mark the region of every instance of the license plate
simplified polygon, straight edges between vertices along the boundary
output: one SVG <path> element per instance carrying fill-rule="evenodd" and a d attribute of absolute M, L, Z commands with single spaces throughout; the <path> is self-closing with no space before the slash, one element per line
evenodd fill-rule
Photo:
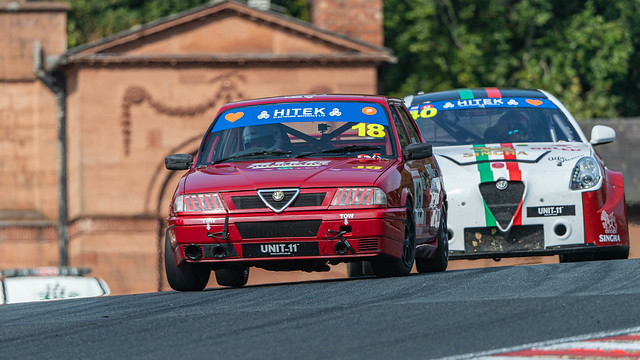
<path fill-rule="evenodd" d="M 243 257 L 247 258 L 254 257 L 269 257 L 292 256 L 308 256 L 319 255 L 319 248 L 317 242 L 300 242 L 296 243 L 272 243 L 250 244 L 242 244 Z"/>

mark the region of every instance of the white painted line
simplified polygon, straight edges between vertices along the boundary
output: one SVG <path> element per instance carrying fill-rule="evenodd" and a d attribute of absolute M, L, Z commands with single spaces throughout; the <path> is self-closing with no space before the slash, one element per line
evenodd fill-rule
<path fill-rule="evenodd" d="M 588 334 L 571 337 L 563 338 L 511 347 L 502 348 L 479 352 L 463 354 L 449 357 L 439 358 L 441 360 L 452 360 L 475 359 L 489 359 L 493 360 L 501 358 L 506 359 L 517 359 L 521 360 L 527 358 L 519 357 L 495 357 L 485 358 L 485 357 L 496 354 L 506 353 L 528 349 L 545 347 L 563 343 L 595 339 L 640 332 L 640 326 L 636 327 L 611 331 L 599 332 Z"/>

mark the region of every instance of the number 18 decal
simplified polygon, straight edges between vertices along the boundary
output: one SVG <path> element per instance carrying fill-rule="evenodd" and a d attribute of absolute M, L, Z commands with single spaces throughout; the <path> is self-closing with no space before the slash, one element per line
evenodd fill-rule
<path fill-rule="evenodd" d="M 358 130 L 358 136 L 362 137 L 367 136 L 376 138 L 380 138 L 385 136 L 386 134 L 384 130 L 384 126 L 379 124 L 372 124 L 358 123 L 351 128 Z"/>

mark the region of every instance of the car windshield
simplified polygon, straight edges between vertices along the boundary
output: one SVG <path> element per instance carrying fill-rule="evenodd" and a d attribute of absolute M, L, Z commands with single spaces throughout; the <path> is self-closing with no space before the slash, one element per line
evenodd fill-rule
<path fill-rule="evenodd" d="M 421 131 L 426 142 L 436 146 L 444 146 L 495 143 L 581 141 L 580 136 L 562 112 L 549 99 L 505 98 L 499 99 L 485 99 L 441 101 L 412 105 L 409 109 Z"/>
<path fill-rule="evenodd" d="M 396 158 L 394 136 L 391 136 L 387 112 L 380 104 L 357 102 L 293 102 L 258 105 L 243 107 L 236 107 L 219 114 L 207 136 L 198 159 L 198 167 L 223 162 L 243 161 L 258 159 L 312 157 L 347 157 Z"/>

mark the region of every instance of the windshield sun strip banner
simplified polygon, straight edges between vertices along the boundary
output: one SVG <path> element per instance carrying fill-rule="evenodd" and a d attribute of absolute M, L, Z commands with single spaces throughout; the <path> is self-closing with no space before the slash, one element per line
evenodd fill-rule
<path fill-rule="evenodd" d="M 387 114 L 385 110 L 380 104 L 371 102 L 299 102 L 264 104 L 242 107 L 232 108 L 219 115 L 213 127 L 212 132 L 234 128 L 255 125 L 296 122 L 334 121 L 355 122 L 369 124 L 389 125 Z"/>
<path fill-rule="evenodd" d="M 489 182 L 493 182 L 494 180 L 493 174 L 489 160 L 489 154 L 481 150 L 487 146 L 484 144 L 475 144 L 473 148 L 477 163 L 477 167 L 479 172 L 480 178 L 480 183 Z M 496 226 L 497 224 L 495 218 L 488 207 L 484 199 L 482 199 L 484 207 L 485 214 L 485 218 L 486 226 Z"/>
<path fill-rule="evenodd" d="M 482 108 L 486 109 L 493 108 L 533 108 L 558 109 L 556 105 L 548 99 L 534 98 L 496 98 L 492 97 L 476 98 L 463 98 L 461 93 L 461 100 L 451 100 L 428 102 L 410 106 L 409 111 L 414 119 L 423 118 L 430 118 L 435 116 L 442 111 L 469 109 L 477 109 Z"/>

